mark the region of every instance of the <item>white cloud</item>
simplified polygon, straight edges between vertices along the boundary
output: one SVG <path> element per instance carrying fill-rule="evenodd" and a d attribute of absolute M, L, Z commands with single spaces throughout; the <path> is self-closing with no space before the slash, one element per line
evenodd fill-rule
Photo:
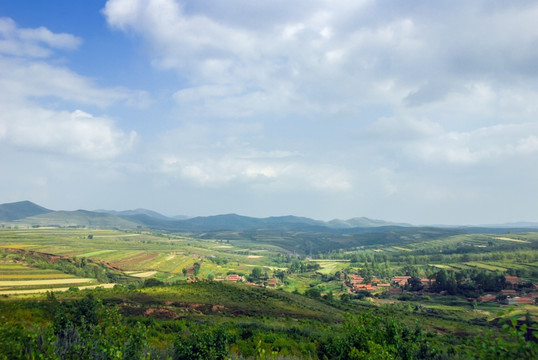
<path fill-rule="evenodd" d="M 188 125 L 168 133 L 151 146 L 152 152 L 150 162 L 156 164 L 154 171 L 176 181 L 183 181 L 198 186 L 212 188 L 223 188 L 240 185 L 251 190 L 276 191 L 290 192 L 299 191 L 348 192 L 352 187 L 352 178 L 350 173 L 342 168 L 319 159 L 310 159 L 299 152 L 279 149 L 264 150 L 260 135 L 261 128 L 238 125 L 232 126 L 205 126 L 198 125 Z M 249 137 L 249 142 L 245 141 Z"/>
<path fill-rule="evenodd" d="M 399 158 L 404 157 L 408 159 L 437 163 L 445 163 L 457 165 L 470 165 L 482 162 L 491 163 L 497 163 L 524 156 L 538 152 L 538 147 L 536 141 L 538 137 L 538 123 L 502 124 L 482 127 L 471 131 L 447 131 L 440 124 L 427 120 L 388 118 L 382 118 L 371 127 L 360 134 L 358 138 L 381 149 L 391 157 Z"/>
<path fill-rule="evenodd" d="M 0 126 L 3 130 L 0 134 L 0 141 L 4 142 L 21 149 L 60 154 L 65 154 L 92 159 L 103 159 L 112 158 L 130 150 L 136 138 L 136 133 L 125 134 L 122 130 L 115 128 L 111 121 L 105 118 L 97 118 L 80 110 L 72 112 L 44 110 L 36 107 L 27 106 L 23 108 L 5 109 L 0 120 Z"/>
<path fill-rule="evenodd" d="M 405 42 L 406 38 L 413 39 L 415 30 L 411 20 L 404 19 L 370 29 L 356 29 L 350 34 L 338 33 L 339 16 L 345 16 L 343 8 L 353 7 L 352 11 L 361 11 L 365 4 L 333 6 L 322 2 L 309 7 L 292 19 L 275 19 L 273 26 L 257 28 L 237 19 L 223 21 L 215 14 L 189 13 L 181 3 L 170 0 L 149 1 L 135 3 L 115 0 L 107 2 L 104 12 L 111 26 L 139 34 L 150 45 L 152 61 L 159 67 L 175 69 L 183 76 L 187 76 L 194 86 L 177 91 L 176 98 L 185 109 L 189 103 L 187 93 L 217 88 L 229 91 L 219 92 L 219 106 L 213 106 L 214 95 L 206 94 L 210 100 L 204 108 L 207 115 L 220 115 L 222 107 L 238 110 L 225 112 L 226 116 L 245 116 L 269 112 L 288 113 L 289 111 L 306 113 L 313 108 L 323 111 L 332 108 L 349 107 L 350 98 L 366 104 L 373 99 L 372 90 L 379 82 L 390 79 L 390 74 L 384 75 L 374 70 L 378 65 L 377 55 L 365 55 L 372 50 L 386 52 L 396 47 L 403 54 L 414 44 Z M 265 14 L 259 13 L 252 16 L 262 19 Z M 192 107 L 199 110 L 195 102 Z"/>
<path fill-rule="evenodd" d="M 39 61 L 27 61 L 10 58 L 4 58 L 0 56 L 0 88 L 7 97 L 14 98 L 29 98 L 54 97 L 61 100 L 74 102 L 87 105 L 95 105 L 101 107 L 109 106 L 115 103 L 123 102 L 129 105 L 143 107 L 150 102 L 148 94 L 142 91 L 134 91 L 122 88 L 104 89 L 97 86 L 92 80 L 77 74 L 66 68 L 55 66 Z"/>
<path fill-rule="evenodd" d="M 70 34 L 60 33 L 54 33 L 44 27 L 40 27 L 36 29 L 22 28 L 18 28 L 15 22 L 9 18 L 0 18 L 0 54 L 5 54 L 19 56 L 24 56 L 41 58 L 50 56 L 53 52 L 51 48 L 71 50 L 76 49 L 83 41 L 79 38 Z"/>
<path fill-rule="evenodd" d="M 81 42 L 80 38 L 67 34 L 56 34 L 45 28 L 25 29 L 18 28 L 13 20 L 6 18 L 0 18 L 0 91 L 3 95 L 0 101 L 0 142 L 16 148 L 41 154 L 69 155 L 79 158 L 102 160 L 116 157 L 131 150 L 137 136 L 135 132 L 124 131 L 118 128 L 111 119 L 105 116 L 94 116 L 80 109 L 80 105 L 104 107 L 120 103 L 143 106 L 149 102 L 149 97 L 145 92 L 119 88 L 108 89 L 99 87 L 90 79 L 80 75 L 64 67 L 53 65 L 54 61 L 46 58 L 53 56 L 53 49 L 75 49 Z"/>
<path fill-rule="evenodd" d="M 305 162 L 280 157 L 274 158 L 254 159 L 246 150 L 246 154 L 240 153 L 226 153 L 222 155 L 212 152 L 197 156 L 191 154 L 184 156 L 170 154 L 161 156 L 157 171 L 175 178 L 185 180 L 197 185 L 222 188 L 234 184 L 243 184 L 251 188 L 262 186 L 265 191 L 301 191 L 316 190 L 330 192 L 348 192 L 352 187 L 348 172 L 328 164 L 322 164 L 310 165 Z"/>

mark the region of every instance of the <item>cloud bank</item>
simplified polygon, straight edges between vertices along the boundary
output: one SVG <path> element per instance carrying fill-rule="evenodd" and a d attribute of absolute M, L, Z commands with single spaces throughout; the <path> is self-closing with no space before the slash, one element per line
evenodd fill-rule
<path fill-rule="evenodd" d="M 258 216 L 292 213 L 320 218 L 368 216 L 403 222 L 472 223 L 538 219 L 535 161 L 538 155 L 538 27 L 538 5 L 532 2 L 468 1 L 407 2 L 393 1 L 250 1 L 108 0 L 100 15 L 113 36 L 123 36 L 136 51 L 136 58 L 123 61 L 150 63 L 148 73 L 132 75 L 149 80 L 139 91 L 123 85 L 103 88 L 97 81 L 71 69 L 67 60 L 73 52 L 84 51 L 85 35 L 56 32 L 40 25 L 24 29 L 8 18 L 0 19 L 0 90 L 7 95 L 0 102 L 0 143 L 12 151 L 40 151 L 83 161 L 103 175 L 102 180 L 118 193 L 109 195 L 119 201 L 144 188 L 140 205 L 172 213 L 204 214 L 234 212 Z M 133 106 L 142 108 L 138 127 L 135 131 L 129 121 Z M 28 128 L 40 130 L 29 135 Z"/>

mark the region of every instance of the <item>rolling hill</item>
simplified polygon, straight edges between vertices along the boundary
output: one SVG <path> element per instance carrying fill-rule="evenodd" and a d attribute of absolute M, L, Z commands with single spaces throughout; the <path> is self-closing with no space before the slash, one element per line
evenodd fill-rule
<path fill-rule="evenodd" d="M 0 221 L 11 221 L 26 218 L 32 216 L 49 213 L 54 211 L 40 206 L 29 201 L 21 201 L 12 203 L 0 204 Z"/>
<path fill-rule="evenodd" d="M 114 215 L 101 213 L 92 212 L 84 210 L 77 210 L 75 211 L 53 211 L 12 221 L 14 225 L 40 226 L 73 227 L 102 228 L 135 229 L 141 225 L 138 224 Z"/>
<path fill-rule="evenodd" d="M 139 208 L 140 209 L 130 210 L 119 211 L 111 210 L 94 210 L 93 212 L 109 214 L 122 217 L 135 217 L 140 215 L 144 215 L 151 218 L 160 220 L 165 221 L 173 221 L 178 220 L 174 218 L 168 217 L 157 212 L 151 210 Z"/>
<path fill-rule="evenodd" d="M 141 209 L 122 211 L 88 211 L 84 210 L 68 211 L 53 211 L 27 201 L 0 205 L 0 220 L 3 225 L 37 227 L 81 227 L 88 228 L 159 231 L 185 234 L 202 239 L 222 239 L 278 246 L 292 252 L 306 254 L 333 250 L 384 244 L 404 244 L 410 241 L 422 241 L 460 234 L 483 233 L 503 233 L 507 231 L 507 227 L 468 227 L 416 226 L 371 219 L 363 217 L 344 220 L 335 219 L 328 222 L 295 216 L 285 216 L 257 218 L 232 214 L 190 218 L 181 220 L 164 216 L 151 210 Z M 523 232 L 530 229 L 521 227 L 515 227 L 508 230 Z"/>

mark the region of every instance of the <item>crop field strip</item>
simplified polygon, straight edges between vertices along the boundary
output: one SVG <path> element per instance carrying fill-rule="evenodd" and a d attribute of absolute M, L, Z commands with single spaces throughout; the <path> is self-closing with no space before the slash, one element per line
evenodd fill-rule
<path fill-rule="evenodd" d="M 98 250 L 91 252 L 78 255 L 81 257 L 94 257 L 98 255 L 100 255 L 106 253 L 118 251 L 119 250 Z"/>
<path fill-rule="evenodd" d="M 467 262 L 465 264 L 470 266 L 484 269 L 492 271 L 504 271 L 508 270 L 506 268 L 494 265 L 490 265 L 480 262 Z"/>
<path fill-rule="evenodd" d="M 58 286 L 60 287 L 38 288 L 34 289 L 14 290 L 0 290 L 0 295 L 17 295 L 34 294 L 45 293 L 50 291 L 59 292 L 64 292 L 69 290 L 73 287 Z M 78 289 L 81 290 L 101 288 L 110 289 L 108 288 L 112 288 L 117 284 L 111 283 L 106 284 L 99 284 L 91 285 L 77 286 Z"/>
<path fill-rule="evenodd" d="M 60 272 L 56 273 L 32 273 L 27 272 L 17 274 L 2 272 L 0 272 L 0 281 L 3 280 L 34 280 L 38 279 L 42 280 L 47 279 L 67 279 L 75 277 L 69 274 L 65 274 Z"/>
<path fill-rule="evenodd" d="M 250 253 L 255 253 L 250 258 L 243 253 L 231 255 L 229 250 L 235 250 L 231 244 L 222 249 L 222 242 L 216 241 L 207 242 L 183 237 L 172 238 L 168 241 L 149 235 L 132 234 L 138 236 L 134 237 L 124 233 L 111 231 L 106 231 L 104 235 L 99 235 L 99 231 L 92 231 L 93 237 L 90 247 L 86 238 L 88 230 L 69 231 L 56 238 L 57 233 L 63 233 L 60 231 L 46 230 L 48 231 L 25 232 L 24 235 L 30 237 L 26 241 L 31 241 L 38 251 L 76 257 L 89 257 L 96 260 L 102 260 L 127 270 L 145 270 L 150 269 L 170 273 L 180 274 L 184 267 L 190 267 L 195 261 L 202 261 L 195 255 L 206 256 L 212 255 L 225 257 L 232 261 L 238 261 L 245 263 L 256 264 L 271 246 L 265 246 L 254 251 L 241 250 Z M 207 263 L 206 267 L 216 271 L 227 271 L 226 268 L 213 267 L 211 263 Z M 142 251 L 133 250 L 132 241 L 140 241 L 146 242 L 137 244 Z M 175 249 L 182 249 L 183 255 L 173 254 Z M 96 243 L 106 240 L 100 250 Z M 157 254 L 144 255 L 152 251 L 149 249 L 155 249 Z M 24 233 L 18 232 L 19 237 Z M 251 269 L 251 265 L 244 268 Z M 54 238 L 47 238 L 47 235 Z"/>
<path fill-rule="evenodd" d="M 19 280 L 15 281 L 9 280 L 0 280 L 0 286 L 5 287 L 17 287 L 32 286 L 36 286 L 66 284 L 78 284 L 87 283 L 95 281 L 94 279 L 84 278 L 77 278 L 71 277 L 73 278 L 55 279 L 51 279 L 29 280 Z"/>

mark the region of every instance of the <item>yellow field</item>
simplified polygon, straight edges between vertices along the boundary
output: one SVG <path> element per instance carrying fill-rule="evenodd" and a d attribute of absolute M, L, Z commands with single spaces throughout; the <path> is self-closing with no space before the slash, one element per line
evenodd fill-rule
<path fill-rule="evenodd" d="M 43 289 L 20 290 L 14 290 L 0 291 L 0 295 L 14 295 L 31 294 L 44 293 L 49 291 L 56 292 L 61 292 L 69 290 L 66 286 L 65 288 Z M 106 284 L 93 285 L 85 286 L 79 286 L 78 288 L 79 290 L 90 289 L 94 289 L 98 287 L 108 288 L 112 288 L 117 284 L 113 283 L 108 283 Z"/>
<path fill-rule="evenodd" d="M 47 274 L 43 273 L 39 274 L 9 274 L 3 273 L 5 274 L 0 274 L 0 278 L 3 280 L 7 280 L 9 279 L 13 280 L 22 279 L 31 279 L 33 278 L 46 280 L 44 279 L 67 279 L 75 277 L 73 276 L 68 274 L 56 273 Z"/>
<path fill-rule="evenodd" d="M 504 237 L 496 237 L 495 239 L 499 240 L 508 241 L 524 243 L 530 243 L 529 241 L 516 239 Z"/>
<path fill-rule="evenodd" d="M 413 250 L 410 249 L 401 247 L 393 246 L 393 248 L 401 251 L 407 251 L 409 252 Z"/>
<path fill-rule="evenodd" d="M 150 277 L 158 273 L 156 272 L 158 271 L 147 271 L 149 272 L 136 273 L 132 273 L 131 276 L 137 277 L 139 278 L 143 278 Z"/>
<path fill-rule="evenodd" d="M 10 281 L 0 280 L 0 286 L 9 286 L 13 287 L 22 286 L 47 285 L 64 284 L 74 284 L 85 283 L 95 281 L 95 279 L 83 278 L 67 278 L 65 279 L 54 279 L 34 280 L 30 280 Z"/>
<path fill-rule="evenodd" d="M 5 245 L 0 245 L 0 247 L 5 248 L 18 248 L 16 249 L 23 248 L 34 247 L 37 245 L 29 244 L 3 244 Z"/>

